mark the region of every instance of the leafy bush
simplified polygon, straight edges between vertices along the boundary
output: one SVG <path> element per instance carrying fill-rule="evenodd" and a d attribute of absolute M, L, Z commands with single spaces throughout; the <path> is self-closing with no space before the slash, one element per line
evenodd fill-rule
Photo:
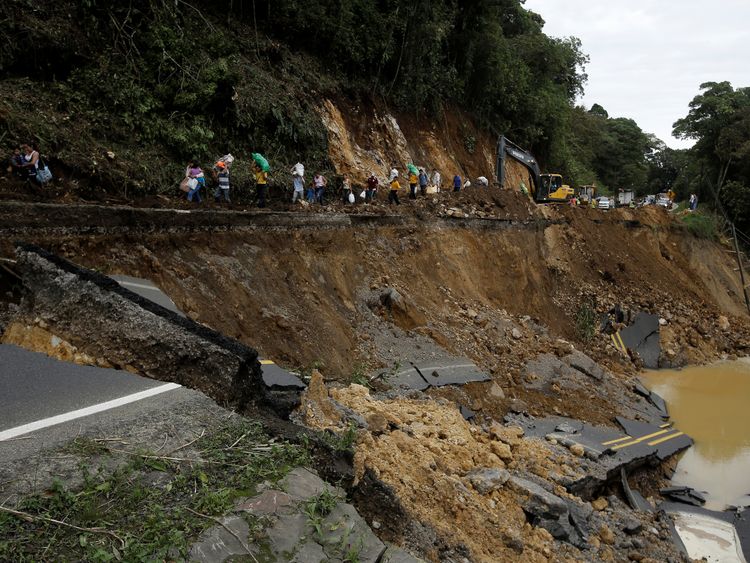
<path fill-rule="evenodd" d="M 718 240 L 720 231 L 720 224 L 718 219 L 715 215 L 701 212 L 687 213 L 681 219 L 681 223 L 690 233 L 699 238 L 711 240 Z"/>
<path fill-rule="evenodd" d="M 596 311 L 588 304 L 581 304 L 577 310 L 575 316 L 575 325 L 577 334 L 582 341 L 587 342 L 591 340 L 596 333 L 597 317 Z"/>

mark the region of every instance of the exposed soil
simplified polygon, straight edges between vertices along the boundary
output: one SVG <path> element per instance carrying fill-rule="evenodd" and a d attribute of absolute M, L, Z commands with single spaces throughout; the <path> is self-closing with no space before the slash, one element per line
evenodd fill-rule
<path fill-rule="evenodd" d="M 505 397 L 489 398 L 481 385 L 467 387 L 468 402 L 497 417 L 505 412 L 513 399 L 520 399 L 534 412 L 558 412 L 601 423 L 619 413 L 619 397 L 592 397 L 582 405 L 580 391 L 541 391 L 529 388 L 523 369 L 528 360 L 559 347 L 558 337 L 573 342 L 627 382 L 636 371 L 628 359 L 618 355 L 605 333 L 588 342 L 580 341 L 574 317 L 581 304 L 591 303 L 600 314 L 619 303 L 627 310 L 647 310 L 663 317 L 664 365 L 705 362 L 726 355 L 746 353 L 749 341 L 747 317 L 740 308 L 729 255 L 723 255 L 718 247 L 671 229 L 669 215 L 657 209 L 621 210 L 605 213 L 589 209 L 558 207 L 544 209 L 546 223 L 487 228 L 475 218 L 442 224 L 424 217 L 424 222 L 403 226 L 321 228 L 288 226 L 275 228 L 244 228 L 235 232 L 169 233 L 69 236 L 28 235 L 30 239 L 80 264 L 109 273 L 121 273 L 152 279 L 192 318 L 259 349 L 262 355 L 296 370 L 318 365 L 326 378 L 347 381 L 355 371 L 369 373 L 408 361 L 421 347 L 431 343 L 457 355 L 467 356 L 492 375 Z M 520 216 L 528 201 L 519 194 L 494 190 L 458 194 L 467 205 L 496 206 L 495 197 L 514 206 Z M 378 296 L 389 287 L 403 295 L 406 309 L 394 317 L 377 304 Z M 414 211 L 429 204 L 420 200 Z"/>

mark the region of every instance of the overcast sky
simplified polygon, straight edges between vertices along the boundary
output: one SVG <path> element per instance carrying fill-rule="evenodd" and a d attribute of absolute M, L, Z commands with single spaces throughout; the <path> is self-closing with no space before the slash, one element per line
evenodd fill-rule
<path fill-rule="evenodd" d="M 674 148 L 690 146 L 692 141 L 680 141 L 671 136 L 673 122 L 687 114 L 689 104 L 703 82 L 729 80 L 735 88 L 750 86 L 750 0 L 608 0 L 596 2 L 589 0 L 526 0 L 526 7 L 542 15 L 545 22 L 545 33 L 556 37 L 575 36 L 581 39 L 584 52 L 591 56 L 586 71 L 589 77 L 582 102 L 587 108 L 597 102 L 606 109 L 611 117 L 631 117 L 647 132 L 652 133 Z"/>

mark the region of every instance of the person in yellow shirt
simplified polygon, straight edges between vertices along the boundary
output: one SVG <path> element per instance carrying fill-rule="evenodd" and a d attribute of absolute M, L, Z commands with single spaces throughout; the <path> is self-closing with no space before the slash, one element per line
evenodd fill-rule
<path fill-rule="evenodd" d="M 400 189 L 400 185 L 397 179 L 395 178 L 391 181 L 390 186 L 389 196 L 388 198 L 389 204 L 395 203 L 397 205 L 401 205 L 398 196 L 398 192 Z"/>
<path fill-rule="evenodd" d="M 418 178 L 416 174 L 412 171 L 410 171 L 409 176 L 410 193 L 409 196 L 410 199 L 416 199 L 416 191 L 418 182 Z"/>
<path fill-rule="evenodd" d="M 266 205 L 267 187 L 268 173 L 264 171 L 255 163 L 254 171 L 256 182 L 256 195 L 257 203 L 259 208 L 264 208 Z"/>

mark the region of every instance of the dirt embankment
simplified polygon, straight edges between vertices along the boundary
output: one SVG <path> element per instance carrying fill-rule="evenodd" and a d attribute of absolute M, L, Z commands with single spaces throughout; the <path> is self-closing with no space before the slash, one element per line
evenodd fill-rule
<path fill-rule="evenodd" d="M 670 229 L 670 218 L 656 209 L 605 213 L 589 209 L 558 208 L 544 211 L 549 220 L 524 224 L 429 218 L 393 225 L 252 227 L 252 222 L 232 231 L 191 233 L 137 232 L 116 235 L 33 235 L 30 238 L 76 262 L 106 272 L 152 278 L 192 318 L 258 349 L 262 355 L 291 368 L 321 367 L 326 378 L 349 381 L 354 374 L 365 375 L 392 370 L 436 346 L 456 355 L 468 356 L 491 375 L 501 389 L 491 399 L 482 388 L 472 394 L 472 406 L 500 416 L 515 398 L 541 414 L 549 410 L 601 422 L 610 420 L 619 408 L 617 398 L 593 397 L 590 404 L 582 405 L 579 392 L 559 388 L 554 396 L 530 389 L 525 363 L 542 353 L 569 354 L 568 345 L 556 339 L 568 339 L 601 363 L 626 377 L 636 373 L 630 361 L 616 353 L 606 334 L 580 341 L 575 317 L 585 303 L 602 314 L 618 303 L 626 310 L 660 314 L 665 365 L 702 363 L 721 356 L 746 353 L 750 338 L 728 255 L 719 248 Z M 394 289 L 402 298 L 396 311 L 383 309 L 380 296 Z M 488 191 L 483 204 L 496 208 Z"/>

